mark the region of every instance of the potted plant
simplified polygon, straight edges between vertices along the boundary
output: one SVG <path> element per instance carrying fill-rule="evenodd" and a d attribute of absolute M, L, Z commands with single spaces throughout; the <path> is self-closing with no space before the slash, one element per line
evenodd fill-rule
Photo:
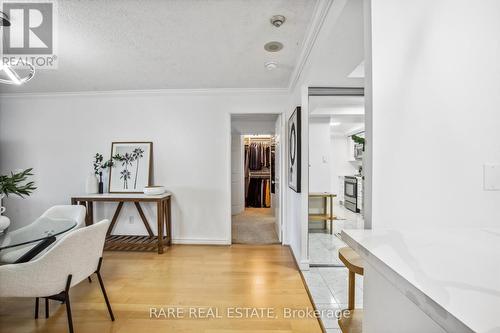
<path fill-rule="evenodd" d="M 362 146 L 363 152 L 365 149 L 365 138 L 361 137 L 357 135 L 352 135 L 352 140 L 357 144 L 361 144 Z"/>
<path fill-rule="evenodd" d="M 2 201 L 4 197 L 7 197 L 11 194 L 16 195 L 22 198 L 29 195 L 36 189 L 34 181 L 27 181 L 30 176 L 33 176 L 32 171 L 32 167 L 23 171 L 11 172 L 10 175 L 0 175 L 0 232 L 3 232 L 10 224 L 10 218 L 1 215 L 5 212 L 6 208 L 2 206 Z"/>
<path fill-rule="evenodd" d="M 113 159 L 110 159 L 104 162 L 103 157 L 103 155 L 99 153 L 96 153 L 94 157 L 93 168 L 94 166 L 94 172 L 92 175 L 92 177 L 97 180 L 96 176 L 99 176 L 99 180 L 97 185 L 97 189 L 93 188 L 96 185 L 90 183 L 88 179 L 87 183 L 87 193 L 98 193 L 102 194 L 103 190 L 102 171 L 113 166 Z M 93 179 L 91 180 L 94 181 Z"/>

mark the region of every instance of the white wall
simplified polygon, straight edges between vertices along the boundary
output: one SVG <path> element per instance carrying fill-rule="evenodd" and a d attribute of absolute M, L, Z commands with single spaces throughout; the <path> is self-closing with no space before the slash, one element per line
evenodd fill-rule
<path fill-rule="evenodd" d="M 232 202 L 231 213 L 232 215 L 236 215 L 242 213 L 245 208 L 245 203 L 244 170 L 244 150 L 243 136 L 233 133 L 231 139 L 231 204 Z"/>
<path fill-rule="evenodd" d="M 445 226 L 459 227 L 468 226 L 498 226 L 500 222 L 500 192 L 483 191 L 482 163 L 500 163 L 500 93 L 500 69 L 498 65 L 500 20 L 500 2 L 496 0 L 471 1 L 463 0 L 423 0 L 419 1 L 371 0 L 372 60 L 367 64 L 372 78 L 369 87 L 373 105 L 366 113 L 373 112 L 373 193 L 372 222 L 374 228 L 431 228 Z"/>
<path fill-rule="evenodd" d="M 351 140 L 345 135 L 337 135 L 332 133 L 332 129 L 329 121 L 321 118 L 309 118 L 309 125 L 309 188 L 309 192 L 327 192 L 338 193 L 339 185 L 339 176 L 353 175 L 358 173 L 358 163 L 348 161 L 353 157 L 349 155 L 350 146 L 348 140 Z"/>
<path fill-rule="evenodd" d="M 308 240 L 307 226 L 308 222 L 308 181 L 309 175 L 308 164 L 309 150 L 308 116 L 309 112 L 307 90 L 307 86 L 347 86 L 356 87 L 363 86 L 363 79 L 348 79 L 349 70 L 341 74 L 337 71 L 347 68 L 354 68 L 362 61 L 363 55 L 363 4 L 362 0 L 338 0 L 333 1 L 302 72 L 291 93 L 286 116 L 286 121 L 296 106 L 302 106 L 303 111 L 302 124 L 303 131 L 302 136 L 303 167 L 302 172 L 302 193 L 298 194 L 288 188 L 286 194 L 287 210 L 286 214 L 287 222 L 287 239 L 298 262 L 301 269 L 309 269 Z"/>
<path fill-rule="evenodd" d="M 352 152 L 349 151 L 351 147 L 349 143 L 350 138 L 343 135 L 336 135 L 331 137 L 333 155 L 332 164 L 332 193 L 338 193 L 341 185 L 339 182 L 339 176 L 353 175 L 358 174 L 359 162 L 353 162 L 349 160 L 352 158 Z"/>
<path fill-rule="evenodd" d="M 283 119 L 280 115 L 275 122 L 275 135 L 274 139 L 275 143 L 275 157 L 274 161 L 275 165 L 275 176 L 274 180 L 275 184 L 275 192 L 272 196 L 272 207 L 274 211 L 275 221 L 275 229 L 278 236 L 280 242 L 283 242 L 282 228 L 283 224 L 283 194 L 282 171 L 284 158 L 283 153 L 283 146 L 287 140 L 283 141 L 282 125 Z"/>
<path fill-rule="evenodd" d="M 32 197 L 26 199 L 10 198 L 6 200 L 7 211 L 15 228 L 30 223 L 46 209 L 52 205 L 69 203 L 70 196 L 83 193 L 86 175 L 92 170 L 92 156 L 99 151 L 108 156 L 112 141 L 138 140 L 153 141 L 154 183 L 164 185 L 173 193 L 173 239 L 178 243 L 201 243 L 230 244 L 230 211 L 231 207 L 230 188 L 230 113 L 281 113 L 288 96 L 269 93 L 184 93 L 178 94 L 162 93 L 127 93 L 38 95 L 0 98 L 0 171 L 5 172 L 12 169 L 33 167 L 38 188 Z M 145 233 L 133 206 L 122 210 L 121 219 L 115 229 L 116 233 Z M 97 213 L 99 217 L 110 217 L 114 209 L 113 204 L 98 205 Z M 154 208 L 148 205 L 144 210 L 155 230 Z M 131 215 L 136 220 L 134 225 L 126 223 Z"/>
<path fill-rule="evenodd" d="M 331 129 L 329 121 L 322 120 L 310 119 L 309 122 L 309 143 L 310 147 L 309 154 L 309 192 L 330 192 L 333 190 L 332 185 L 334 174 L 334 161 L 333 142 L 331 136 Z"/>

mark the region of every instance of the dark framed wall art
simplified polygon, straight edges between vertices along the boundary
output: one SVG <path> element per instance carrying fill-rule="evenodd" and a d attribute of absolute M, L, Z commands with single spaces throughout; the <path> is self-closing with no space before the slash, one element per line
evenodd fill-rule
<path fill-rule="evenodd" d="M 291 189 L 298 193 L 302 192 L 301 191 L 301 107 L 297 107 L 289 118 L 287 127 L 288 131 L 288 153 L 288 184 Z"/>
<path fill-rule="evenodd" d="M 151 185 L 152 150 L 152 142 L 112 142 L 111 155 L 114 161 L 114 167 L 110 168 L 109 185 L 109 193 L 134 193 L 143 192 L 144 187 Z"/>

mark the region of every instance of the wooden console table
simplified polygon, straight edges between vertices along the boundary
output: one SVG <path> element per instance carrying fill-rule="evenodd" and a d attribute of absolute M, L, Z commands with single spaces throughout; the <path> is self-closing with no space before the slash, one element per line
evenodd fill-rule
<path fill-rule="evenodd" d="M 335 220 L 338 218 L 334 214 L 333 208 L 335 203 L 333 201 L 336 196 L 336 194 L 324 192 L 317 193 L 309 193 L 309 198 L 318 198 L 323 199 L 323 213 L 319 214 L 313 214 L 309 213 L 309 221 L 324 221 L 324 227 L 325 231 L 327 222 L 330 222 L 330 234 L 333 234 L 333 220 Z M 330 202 L 329 209 L 328 208 L 328 201 Z"/>
<path fill-rule="evenodd" d="M 87 210 L 86 221 L 86 225 L 92 225 L 94 220 L 93 207 L 93 202 L 119 202 L 112 219 L 106 237 L 104 250 L 124 250 L 153 251 L 157 250 L 159 254 L 163 253 L 163 247 L 171 245 L 172 234 L 171 217 L 171 194 L 167 192 L 161 195 L 155 195 L 151 196 L 140 193 L 127 193 L 121 194 L 115 193 L 95 194 L 76 196 L 71 198 L 71 204 L 75 205 L 77 204 L 85 206 Z M 132 235 L 110 235 L 116 223 L 123 205 L 126 201 L 134 204 L 148 233 L 148 236 Z M 140 202 L 156 202 L 158 233 L 156 237 L 154 235 L 141 207 Z"/>

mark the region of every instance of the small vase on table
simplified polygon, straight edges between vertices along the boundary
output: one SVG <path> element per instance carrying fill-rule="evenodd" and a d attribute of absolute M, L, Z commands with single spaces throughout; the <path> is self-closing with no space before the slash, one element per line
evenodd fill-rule
<path fill-rule="evenodd" d="M 103 193 L 104 185 L 102 179 L 102 172 L 99 172 L 99 177 L 98 192 L 99 194 L 103 194 L 104 192 Z"/>

